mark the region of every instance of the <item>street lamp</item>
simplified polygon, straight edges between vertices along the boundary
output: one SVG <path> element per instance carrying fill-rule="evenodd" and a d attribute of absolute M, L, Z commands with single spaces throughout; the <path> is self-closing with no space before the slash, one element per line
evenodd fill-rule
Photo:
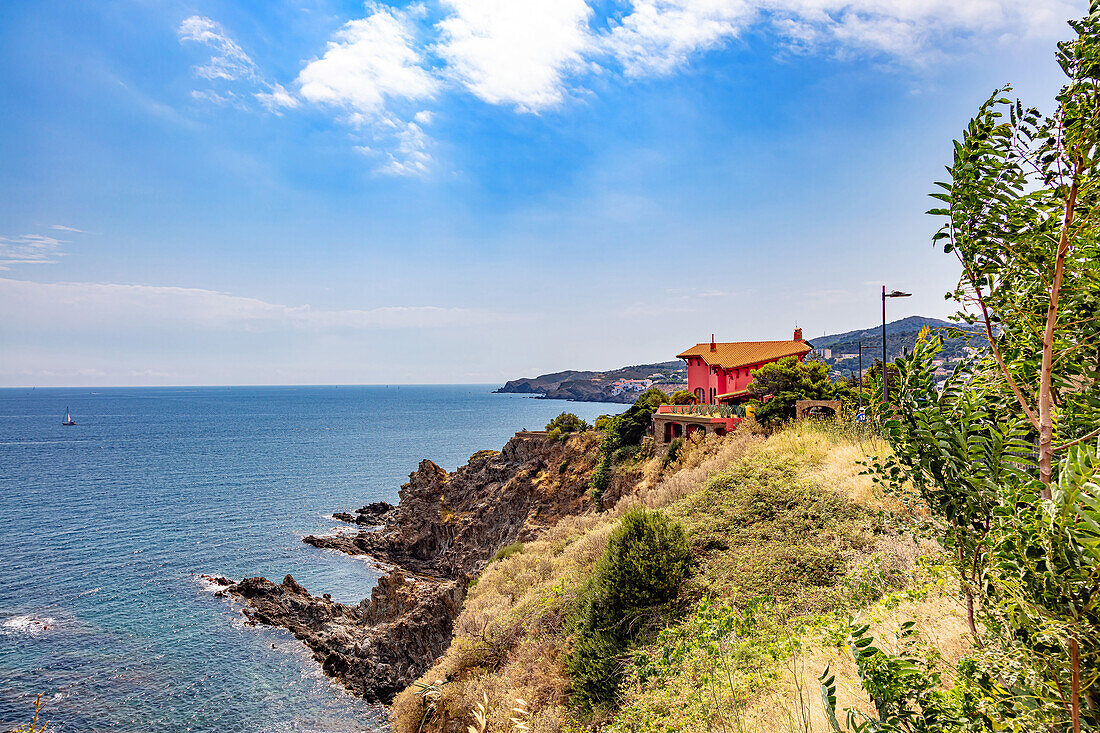
<path fill-rule="evenodd" d="M 894 290 L 889 293 L 886 292 L 885 284 L 882 287 L 882 369 L 883 391 L 883 402 L 888 403 L 887 349 L 886 314 L 886 298 L 910 297 L 911 293 Z"/>
<path fill-rule="evenodd" d="M 858 359 L 859 381 L 859 391 L 858 395 L 859 405 L 859 409 L 863 410 L 862 399 L 863 374 L 862 365 L 862 353 L 865 348 L 872 348 L 869 346 L 865 347 L 862 343 L 862 339 L 858 339 Z"/>

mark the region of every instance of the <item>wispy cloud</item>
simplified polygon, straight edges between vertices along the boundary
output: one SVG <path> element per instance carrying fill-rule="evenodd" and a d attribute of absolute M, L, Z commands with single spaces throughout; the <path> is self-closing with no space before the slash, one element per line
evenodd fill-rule
<path fill-rule="evenodd" d="M 220 24 L 207 17 L 194 15 L 181 22 L 177 32 L 181 42 L 194 42 L 207 47 L 211 51 L 207 62 L 194 66 L 194 71 L 197 76 L 210 80 L 221 79 L 230 81 L 257 77 L 257 66 L 236 41 L 231 38 Z"/>
<path fill-rule="evenodd" d="M 300 100 L 280 84 L 276 83 L 271 85 L 270 91 L 264 92 L 262 91 L 254 93 L 255 98 L 269 111 L 280 115 L 283 109 L 293 109 L 299 107 L 301 103 Z"/>
<path fill-rule="evenodd" d="M 194 15 L 183 20 L 177 29 L 180 44 L 194 44 L 205 47 L 209 54 L 205 61 L 193 67 L 193 74 L 211 84 L 209 88 L 192 90 L 191 97 L 196 100 L 221 106 L 229 106 L 243 110 L 248 110 L 254 98 L 264 109 L 278 115 L 285 109 L 292 109 L 300 105 L 300 100 L 280 84 L 269 82 L 251 57 L 221 24 L 205 16 Z"/>
<path fill-rule="evenodd" d="M 9 237 L 0 236 L 0 270 L 10 270 L 12 266 L 21 265 L 48 264 L 57 262 L 64 254 L 60 248 L 63 241 L 49 236 L 33 234 L 25 234 Z"/>
<path fill-rule="evenodd" d="M 425 305 L 405 305 L 339 310 L 314 308 L 308 305 L 292 306 L 207 289 L 166 286 L 78 282 L 46 283 L 0 278 L 0 310 L 27 323 L 85 325 L 90 328 L 102 328 L 105 323 L 116 329 L 136 328 L 196 328 L 237 331 L 262 331 L 295 329 L 318 330 L 358 330 L 466 327 L 508 320 L 504 316 L 486 310 Z"/>
<path fill-rule="evenodd" d="M 428 173 L 432 159 L 427 150 L 430 140 L 423 128 L 431 122 L 432 114 L 427 111 L 421 111 L 415 115 L 413 120 L 407 123 L 394 123 L 397 128 L 393 135 L 397 145 L 384 153 L 386 160 L 377 170 L 380 174 L 399 176 L 422 176 Z M 377 155 L 379 152 L 362 145 L 360 152 Z"/>
<path fill-rule="evenodd" d="M 60 231 L 75 233 L 84 233 L 84 230 L 68 226 L 57 224 L 53 224 L 55 225 L 50 225 L 49 229 Z"/>

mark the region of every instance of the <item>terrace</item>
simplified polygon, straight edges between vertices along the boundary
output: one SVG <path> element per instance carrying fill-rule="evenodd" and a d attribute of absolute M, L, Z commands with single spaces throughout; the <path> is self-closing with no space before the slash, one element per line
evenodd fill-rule
<path fill-rule="evenodd" d="M 681 437 L 687 438 L 701 431 L 703 435 L 723 435 L 735 429 L 745 416 L 744 406 L 733 405 L 694 404 L 696 405 L 661 405 L 653 416 L 654 440 L 657 445 L 664 446 Z"/>

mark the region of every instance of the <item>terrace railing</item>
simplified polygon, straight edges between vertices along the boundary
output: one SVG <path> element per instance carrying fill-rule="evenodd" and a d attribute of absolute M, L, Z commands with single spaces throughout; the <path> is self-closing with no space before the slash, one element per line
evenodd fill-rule
<path fill-rule="evenodd" d="M 745 417 L 745 408 L 740 405 L 726 405 L 697 404 L 693 405 L 661 405 L 660 414 L 677 414 L 695 416 L 706 416 L 726 418 Z"/>

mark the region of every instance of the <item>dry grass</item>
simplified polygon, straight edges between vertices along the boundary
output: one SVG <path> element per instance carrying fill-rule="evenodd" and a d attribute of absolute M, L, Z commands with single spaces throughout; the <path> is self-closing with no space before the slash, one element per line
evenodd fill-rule
<path fill-rule="evenodd" d="M 700 489 L 715 474 L 725 470 L 749 452 L 762 446 L 764 438 L 739 431 L 725 437 L 709 436 L 701 440 L 685 442 L 683 450 L 677 460 L 662 470 L 660 460 L 651 461 L 647 466 L 643 480 L 639 484 L 634 494 L 623 497 L 615 509 L 618 515 L 639 504 L 655 509 L 665 507 Z"/>
<path fill-rule="evenodd" d="M 566 620 L 619 515 L 637 504 L 680 511 L 719 474 L 740 470 L 747 460 L 790 470 L 800 485 L 810 485 L 839 496 L 871 512 L 905 513 L 906 507 L 880 492 L 858 463 L 871 454 L 884 452 L 887 446 L 878 438 L 848 426 L 807 422 L 796 424 L 766 439 L 749 431 L 688 442 L 672 465 L 662 467 L 663 454 L 631 467 L 638 479 L 635 489 L 607 512 L 566 517 L 517 552 L 490 564 L 471 588 L 455 627 L 455 640 L 448 651 L 421 680 L 429 684 L 441 679 L 437 716 L 422 731 L 465 730 L 472 711 L 483 704 L 486 733 L 511 731 L 516 699 L 524 700 L 528 730 L 551 733 L 579 728 L 567 701 L 569 688 L 565 665 L 568 648 Z M 816 677 L 829 661 L 837 674 L 839 707 L 867 708 L 850 656 L 807 635 L 798 654 L 777 664 L 738 705 L 736 731 L 827 733 Z M 863 612 L 875 614 L 873 629 L 880 637 L 903 619 L 915 619 L 927 640 L 949 664 L 970 649 L 965 620 L 958 604 L 948 597 L 909 601 L 888 612 L 881 604 Z M 850 557 L 848 575 L 876 574 L 910 579 L 915 558 L 937 552 L 935 547 L 894 532 L 876 534 L 872 544 Z M 690 679 L 662 690 L 633 689 L 628 695 L 649 695 L 644 726 L 612 724 L 622 730 L 714 730 L 707 722 L 713 710 L 694 713 L 682 706 Z M 413 688 L 399 695 L 391 711 L 395 733 L 413 733 L 419 729 L 424 705 Z M 587 466 L 567 466 L 561 470 L 584 470 Z M 704 501 L 694 511 L 708 511 Z"/>
<path fill-rule="evenodd" d="M 590 569 L 604 550 L 615 519 L 607 513 L 567 517 L 518 552 L 488 566 L 470 591 L 455 627 L 455 640 L 445 656 L 423 676 L 422 681 L 445 680 L 438 705 L 440 712 L 434 725 L 426 725 L 424 731 L 442 730 L 448 720 L 459 720 L 487 696 L 487 732 L 511 730 L 514 700 L 523 699 L 532 713 L 526 724 L 531 731 L 546 733 L 559 730 L 561 721 L 568 719 L 564 624 L 565 616 Z M 396 698 L 392 712 L 394 731 L 417 731 L 422 713 L 422 702 L 411 689 Z"/>
<path fill-rule="evenodd" d="M 808 644 L 781 668 L 777 679 L 764 693 L 757 696 L 742 710 L 743 730 L 747 733 L 770 733 L 792 731 L 803 733 L 831 733 L 832 729 L 827 719 L 820 695 L 818 677 L 827 664 L 836 677 L 838 712 L 850 708 L 873 714 L 873 707 L 860 685 L 855 663 L 848 651 L 820 644 Z M 947 670 L 973 647 L 963 609 L 951 598 L 936 594 L 922 600 L 905 602 L 890 610 L 877 606 L 863 615 L 878 643 L 883 649 L 895 651 L 896 630 L 903 621 L 915 621 L 922 639 Z"/>

